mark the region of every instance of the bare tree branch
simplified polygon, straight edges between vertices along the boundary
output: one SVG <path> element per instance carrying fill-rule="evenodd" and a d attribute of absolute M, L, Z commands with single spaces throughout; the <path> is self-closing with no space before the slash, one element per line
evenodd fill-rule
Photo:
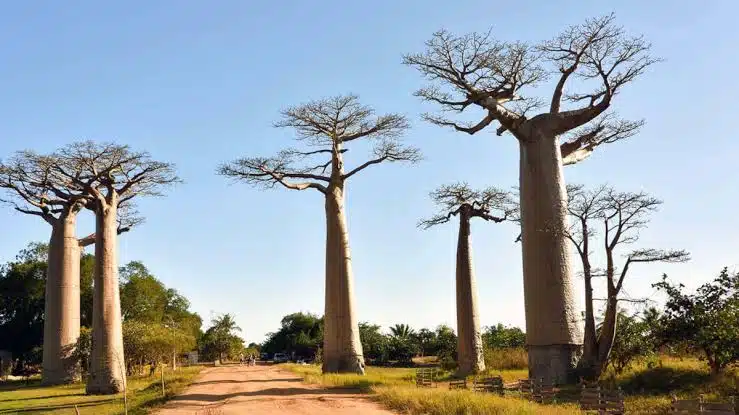
<path fill-rule="evenodd" d="M 360 165 L 342 176 L 344 180 L 371 165 L 381 163 L 385 161 L 392 162 L 404 161 L 412 163 L 416 163 L 422 160 L 420 150 L 414 147 L 407 147 L 395 140 L 390 140 L 386 139 L 376 145 L 373 152 L 375 157 Z"/>
<path fill-rule="evenodd" d="M 408 54 L 403 57 L 403 63 L 417 69 L 432 84 L 417 91 L 416 95 L 424 100 L 441 105 L 443 109 L 460 112 L 472 104 L 482 107 L 489 114 L 485 117 L 493 118 L 506 128 L 514 131 L 523 116 L 503 106 L 506 102 L 524 99 L 521 94 L 525 87 L 535 85 L 545 77 L 545 72 L 538 62 L 537 51 L 523 43 L 505 43 L 492 38 L 490 32 L 485 34 L 473 33 L 461 36 L 455 36 L 444 30 L 433 34 L 431 39 L 426 42 L 426 52 L 416 54 Z M 428 116 L 429 121 L 441 119 Z M 455 126 L 450 122 L 442 125 Z"/>
<path fill-rule="evenodd" d="M 556 122 L 555 134 L 560 134 L 584 125 L 599 116 L 610 106 L 612 99 L 622 87 L 644 73 L 648 67 L 659 61 L 649 55 L 651 45 L 640 36 L 634 37 L 627 36 L 623 28 L 615 24 L 615 14 L 586 20 L 583 24 L 570 27 L 553 39 L 543 43 L 539 47 L 548 62 L 556 66 L 560 78 L 553 93 L 550 108 L 550 115 L 555 116 Z M 586 93 L 574 93 L 564 94 L 566 100 L 576 103 L 585 102 L 585 106 L 567 111 L 559 111 L 566 83 L 572 76 L 587 80 L 595 80 L 601 85 L 593 91 Z"/>
<path fill-rule="evenodd" d="M 290 127 L 296 130 L 299 139 L 308 139 L 311 145 L 330 145 L 336 142 L 348 142 L 362 137 L 389 138 L 401 136 L 409 127 L 407 119 L 401 115 L 395 114 L 387 114 L 373 118 L 374 110 L 359 103 L 358 96 L 354 95 L 342 95 L 313 101 L 288 108 L 282 111 L 282 119 L 275 124 L 276 127 Z"/>
<path fill-rule="evenodd" d="M 595 122 L 588 124 L 580 129 L 571 131 L 560 146 L 564 166 L 569 165 L 582 161 L 590 155 L 596 147 L 602 144 L 612 143 L 635 135 L 644 124 L 644 120 L 634 121 L 630 121 L 617 119 L 613 113 L 607 113 L 596 119 Z"/>
<path fill-rule="evenodd" d="M 623 285 L 624 280 L 629 268 L 632 263 L 650 263 L 654 262 L 677 263 L 686 262 L 690 260 L 690 254 L 684 250 L 668 250 L 646 249 L 638 249 L 629 253 L 616 284 L 616 290 L 620 291 Z"/>
<path fill-rule="evenodd" d="M 89 193 L 67 185 L 67 179 L 60 180 L 54 173 L 54 169 L 59 167 L 63 162 L 57 157 L 53 155 L 40 155 L 31 151 L 18 151 L 9 161 L 0 163 L 0 187 L 8 191 L 8 197 L 0 198 L 0 202 L 10 205 L 18 212 L 39 216 L 51 224 L 63 214 L 73 211 L 77 212 L 90 198 Z M 80 175 L 79 170 L 73 174 Z"/>
<path fill-rule="evenodd" d="M 265 188 L 272 188 L 275 184 L 279 184 L 289 189 L 296 190 L 303 190 L 311 188 L 326 193 L 326 187 L 318 182 L 294 182 L 289 179 L 312 179 L 327 182 L 331 181 L 329 177 L 305 173 L 301 170 L 292 170 L 285 159 L 279 158 L 242 158 L 220 166 L 217 173 L 225 176 L 241 180 L 247 183 Z"/>
<path fill-rule="evenodd" d="M 439 210 L 437 214 L 427 219 L 420 221 L 417 226 L 425 230 L 436 225 L 448 222 L 452 216 L 457 216 L 464 207 L 470 210 L 470 217 L 477 217 L 498 223 L 508 219 L 514 208 L 515 204 L 510 193 L 493 187 L 482 190 L 472 190 L 467 183 L 459 182 L 441 186 L 430 193 L 430 197 Z M 493 215 L 490 211 L 497 211 L 499 215 Z"/>
<path fill-rule="evenodd" d="M 467 124 L 438 115 L 423 115 L 426 120 L 436 125 L 452 128 L 470 134 L 475 134 L 496 121 L 500 124 L 496 131 L 498 136 L 509 130 L 517 139 L 526 139 L 522 135 L 530 135 L 530 130 L 521 128 L 529 121 L 537 121 L 537 128 L 546 128 L 547 134 L 554 137 L 583 126 L 596 119 L 610 107 L 613 98 L 623 86 L 633 81 L 659 60 L 650 56 L 651 45 L 640 36 L 630 37 L 616 23 L 612 14 L 587 20 L 582 24 L 569 27 L 557 36 L 534 47 L 520 42 L 514 43 L 494 39 L 490 31 L 456 36 L 444 30 L 434 33 L 422 53 L 408 54 L 403 57 L 403 63 L 416 69 L 430 83 L 414 93 L 421 99 L 436 105 L 444 112 L 460 113 L 472 106 L 482 108 L 486 114 L 480 121 Z M 550 98 L 548 111 L 530 117 L 525 113 L 539 107 L 544 103 L 534 97 L 524 95 L 527 87 L 534 87 L 551 74 L 559 77 Z M 576 160 L 588 154 L 596 145 L 616 141 L 611 139 L 583 138 L 571 153 Z M 567 85 L 574 77 L 598 85 L 592 92 L 567 92 Z M 566 110 L 561 109 L 563 100 L 581 106 Z M 615 135 L 629 135 L 625 131 Z"/>
<path fill-rule="evenodd" d="M 421 159 L 420 151 L 416 148 L 403 146 L 399 137 L 410 127 L 407 120 L 403 115 L 389 114 L 374 116 L 374 109 L 359 103 L 357 95 L 344 95 L 317 100 L 290 107 L 282 112 L 282 118 L 275 127 L 290 127 L 296 130 L 298 140 L 307 140 L 309 145 L 323 147 L 316 150 L 305 151 L 291 148 L 281 151 L 274 158 L 256 157 L 243 158 L 221 165 L 218 169 L 218 174 L 238 179 L 255 186 L 271 188 L 278 184 L 286 188 L 295 190 L 314 189 L 326 194 L 329 186 L 338 184 L 371 165 L 387 162 L 406 161 L 413 163 Z M 362 138 L 375 140 L 374 157 L 345 174 L 343 156 L 348 149 L 343 147 L 348 143 Z M 311 164 L 306 161 L 320 155 L 327 155 L 326 159 Z M 306 166 L 300 166 L 297 162 L 307 162 Z"/>
<path fill-rule="evenodd" d="M 68 187 L 88 192 L 93 195 L 96 201 L 103 204 L 109 203 L 115 198 L 119 204 L 138 196 L 161 196 L 162 188 L 183 182 L 176 174 L 173 164 L 152 160 L 149 153 L 132 151 L 129 146 L 112 143 L 99 143 L 91 141 L 83 141 L 66 146 L 57 152 L 57 157 L 65 162 L 54 170 L 58 178 L 67 180 Z"/>

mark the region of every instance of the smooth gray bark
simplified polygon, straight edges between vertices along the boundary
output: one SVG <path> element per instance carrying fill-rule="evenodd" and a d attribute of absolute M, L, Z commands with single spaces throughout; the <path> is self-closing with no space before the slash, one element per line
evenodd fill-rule
<path fill-rule="evenodd" d="M 45 312 L 43 345 L 42 384 L 49 385 L 72 383 L 80 379 L 80 374 L 78 366 L 71 356 L 80 333 L 80 246 L 75 233 L 76 223 L 76 212 L 64 212 L 58 219 L 50 220 L 52 224 L 52 232 L 49 244 L 47 278 L 45 290 Z"/>
<path fill-rule="evenodd" d="M 460 218 L 456 265 L 456 291 L 457 313 L 458 349 L 458 366 L 457 375 L 463 376 L 484 371 L 485 367 L 479 316 L 477 288 L 473 263 L 470 226 L 471 206 L 463 205 L 460 209 L 459 216 Z"/>
<path fill-rule="evenodd" d="M 117 195 L 113 194 L 105 204 L 99 201 L 96 210 L 96 228 L 93 309 L 92 346 L 90 372 L 86 390 L 90 394 L 115 394 L 124 390 L 126 381 L 122 332 L 122 320 L 120 302 L 117 253 Z"/>
<path fill-rule="evenodd" d="M 559 144 L 555 137 L 549 137 L 536 128 L 531 128 L 525 139 L 520 139 L 520 199 L 522 235 L 522 248 L 527 344 L 529 348 L 529 371 L 532 378 L 543 378 L 560 383 L 571 381 L 574 376 L 573 372 L 582 349 L 582 333 L 575 307 L 569 242 L 563 233 L 567 228 L 567 197 Z"/>
<path fill-rule="evenodd" d="M 362 346 L 360 339 L 358 322 L 356 317 L 352 270 L 346 218 L 344 210 L 344 194 L 343 183 L 338 180 L 328 187 L 325 199 L 326 227 L 326 269 L 323 362 L 322 367 L 323 373 L 351 373 L 364 374 L 364 362 Z"/>

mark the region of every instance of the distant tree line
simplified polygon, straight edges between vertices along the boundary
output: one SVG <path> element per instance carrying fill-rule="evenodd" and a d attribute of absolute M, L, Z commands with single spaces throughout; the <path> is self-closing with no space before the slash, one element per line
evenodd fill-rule
<path fill-rule="evenodd" d="M 446 365 L 453 366 L 457 356 L 457 336 L 452 328 L 443 324 L 434 329 L 423 328 L 416 330 L 405 324 L 396 324 L 388 328 L 388 332 L 383 332 L 381 326 L 367 322 L 360 322 L 359 328 L 364 357 L 370 365 L 411 365 L 413 357 L 436 356 Z M 320 361 L 323 341 L 323 318 L 315 314 L 302 312 L 298 312 L 283 316 L 278 331 L 267 334 L 267 338 L 261 346 L 260 351 L 269 355 L 276 353 L 286 353 L 296 358 L 313 359 Z M 483 341 L 486 347 L 491 349 L 522 348 L 525 343 L 525 334 L 520 328 L 498 325 L 484 328 Z"/>
<path fill-rule="evenodd" d="M 212 326 L 203 333 L 201 316 L 190 310 L 190 301 L 176 290 L 166 286 L 149 271 L 144 264 L 136 260 L 120 267 L 120 291 L 126 371 L 129 375 L 146 373 L 145 368 L 152 370 L 164 362 L 175 366 L 182 353 L 198 349 L 202 360 L 236 359 L 246 350 L 243 339 L 234 334 L 238 329 L 231 314 L 217 316 L 212 322 Z M 32 243 L 18 254 L 16 259 L 0 266 L 0 350 L 6 350 L 12 353 L 14 361 L 13 369 L 18 373 L 37 369 L 41 363 L 42 353 L 48 245 L 40 243 Z M 82 331 L 73 353 L 83 372 L 89 367 L 91 347 L 93 272 L 95 257 L 90 254 L 83 254 L 80 259 L 81 288 L 80 311 Z"/>

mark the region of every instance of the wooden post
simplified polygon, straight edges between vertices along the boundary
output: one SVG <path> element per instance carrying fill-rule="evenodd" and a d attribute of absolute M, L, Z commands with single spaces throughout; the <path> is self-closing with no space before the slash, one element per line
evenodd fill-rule
<path fill-rule="evenodd" d="M 164 370 L 164 365 L 162 362 L 161 369 L 161 379 L 162 391 L 162 395 L 163 399 L 166 395 L 165 394 L 165 389 Z"/>

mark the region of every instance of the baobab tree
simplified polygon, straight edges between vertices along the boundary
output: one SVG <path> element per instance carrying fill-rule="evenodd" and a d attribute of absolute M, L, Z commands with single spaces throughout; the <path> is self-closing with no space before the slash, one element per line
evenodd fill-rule
<path fill-rule="evenodd" d="M 66 180 L 65 186 L 87 192 L 90 196 L 90 202 L 84 206 L 95 212 L 96 219 L 95 232 L 95 256 L 92 329 L 93 337 L 89 375 L 85 390 L 90 394 L 115 394 L 124 390 L 126 381 L 122 335 L 122 324 L 118 275 L 117 244 L 117 232 L 120 206 L 142 196 L 160 196 L 162 188 L 180 182 L 172 164 L 152 160 L 148 153 L 132 151 L 128 146 L 111 143 L 98 143 L 86 141 L 72 144 L 59 151 L 59 157 L 69 169 L 57 169 L 60 180 Z M 74 174 L 69 172 L 78 170 L 81 174 Z"/>
<path fill-rule="evenodd" d="M 437 114 L 424 114 L 424 118 L 431 123 L 472 135 L 497 124 L 496 134 L 511 133 L 519 142 L 520 197 L 526 326 L 530 376 L 560 382 L 574 379 L 574 368 L 582 349 L 582 333 L 574 305 L 570 248 L 561 231 L 567 227 L 566 189 L 563 174 L 563 165 L 576 163 L 588 157 L 596 147 L 631 136 L 642 122 L 620 120 L 607 111 L 622 88 L 643 74 L 657 60 L 649 56 L 650 45 L 641 37 L 628 37 L 622 28 L 615 25 L 613 14 L 570 27 L 557 36 L 538 45 L 500 41 L 487 34 L 473 33 L 457 37 L 444 30 L 435 33 L 426 44 L 426 52 L 405 55 L 402 62 L 417 69 L 431 84 L 415 92 L 418 97 L 439 106 L 448 113 L 462 113 L 471 108 L 483 110 L 479 122 L 465 123 Z M 546 109 L 531 117 L 530 112 L 543 105 L 544 101 L 525 93 L 543 81 L 552 73 L 557 77 Z M 565 89 L 577 78 L 583 88 L 595 86 L 590 92 L 570 92 Z"/>
<path fill-rule="evenodd" d="M 421 159 L 418 149 L 403 145 L 399 139 L 408 127 L 407 118 L 398 114 L 388 114 L 375 117 L 373 109 L 360 103 L 356 95 L 345 95 L 314 101 L 288 108 L 282 112 L 282 119 L 274 126 L 294 128 L 297 138 L 312 148 L 307 150 L 287 149 L 270 158 L 242 158 L 220 166 L 219 173 L 258 186 L 269 188 L 279 185 L 292 190 L 312 189 L 321 193 L 325 200 L 326 234 L 325 303 L 324 325 L 323 372 L 343 372 L 364 373 L 364 361 L 354 301 L 353 278 L 344 200 L 347 180 L 370 166 L 386 162 L 415 162 Z M 344 154 L 350 149 L 346 146 L 362 140 L 374 143 L 373 157 L 351 169 L 345 169 Z"/>
<path fill-rule="evenodd" d="M 648 224 L 648 216 L 657 211 L 661 201 L 645 193 L 618 192 L 606 185 L 591 190 L 585 189 L 581 186 L 569 185 L 568 190 L 568 212 L 573 221 L 565 235 L 573 244 L 582 263 L 585 292 L 585 326 L 583 356 L 580 362 L 585 377 L 597 379 L 608 364 L 616 333 L 619 301 L 633 301 L 622 296 L 624 281 L 631 267 L 636 264 L 661 262 L 666 263 L 684 262 L 689 260 L 689 254 L 683 250 L 635 249 L 626 253 L 622 266 L 617 268 L 615 254 L 617 249 L 637 242 L 639 238 L 639 231 Z M 600 330 L 596 329 L 595 310 L 593 288 L 593 278 L 605 277 L 606 297 L 599 300 L 605 301 L 605 309 Z M 597 234 L 597 228 L 602 232 L 602 242 L 606 263 L 605 269 L 595 267 L 591 260 L 591 249 L 595 242 L 594 238 Z"/>
<path fill-rule="evenodd" d="M 66 167 L 56 155 L 41 155 L 31 151 L 19 151 L 9 161 L 0 164 L 0 187 L 8 191 L 8 197 L 1 199 L 19 212 L 40 217 L 53 227 L 49 243 L 45 299 L 42 375 L 42 383 L 47 385 L 71 383 L 79 379 L 79 370 L 71 354 L 80 334 L 80 259 L 82 250 L 95 242 L 95 233 L 78 239 L 76 235 L 76 220 L 79 213 L 91 200 L 91 196 L 87 191 L 66 187 L 64 181 L 58 180 L 57 171 Z M 118 228 L 118 233 L 126 232 L 142 221 L 134 215 L 122 215 Z M 76 170 L 69 174 L 78 175 L 82 171 Z"/>
<path fill-rule="evenodd" d="M 440 210 L 431 218 L 420 221 L 418 226 L 424 229 L 449 222 L 454 215 L 459 217 L 459 231 L 456 262 L 456 295 L 458 344 L 457 348 L 458 375 L 465 376 L 485 370 L 482 335 L 479 316 L 478 297 L 472 252 L 470 224 L 471 218 L 479 218 L 497 223 L 506 220 L 513 207 L 509 193 L 492 187 L 480 191 L 471 189 L 465 182 L 442 186 L 430 193 L 431 198 Z M 493 215 L 490 211 L 497 211 L 499 215 Z"/>

